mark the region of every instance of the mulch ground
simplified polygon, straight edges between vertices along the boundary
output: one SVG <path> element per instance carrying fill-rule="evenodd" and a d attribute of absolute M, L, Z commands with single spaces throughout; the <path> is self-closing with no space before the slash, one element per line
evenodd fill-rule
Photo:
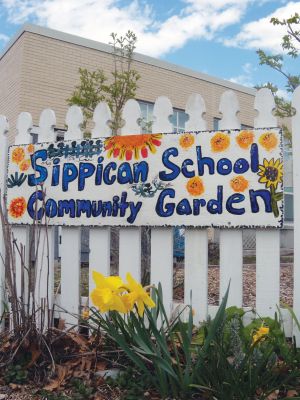
<path fill-rule="evenodd" d="M 248 264 L 243 266 L 243 306 L 255 307 L 256 277 L 256 271 L 255 264 Z M 280 302 L 293 306 L 293 264 L 282 264 L 280 272 Z M 208 269 L 208 292 L 209 304 L 214 305 L 219 305 L 219 266 L 210 266 Z M 180 267 L 177 267 L 174 276 L 174 300 L 181 302 L 183 299 L 183 295 L 184 269 Z"/>

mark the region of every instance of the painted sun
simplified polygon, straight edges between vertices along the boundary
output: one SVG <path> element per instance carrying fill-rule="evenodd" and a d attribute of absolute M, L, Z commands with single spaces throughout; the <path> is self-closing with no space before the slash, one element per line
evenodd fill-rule
<path fill-rule="evenodd" d="M 114 136 L 109 138 L 105 140 L 105 149 L 107 152 L 107 157 L 110 158 L 110 157 L 117 158 L 121 160 L 125 159 L 129 161 L 133 158 L 137 160 L 141 157 L 143 158 L 147 158 L 149 154 L 149 151 L 155 155 L 157 147 L 161 145 L 162 134 L 140 134 L 142 135 L 118 136 Z"/>

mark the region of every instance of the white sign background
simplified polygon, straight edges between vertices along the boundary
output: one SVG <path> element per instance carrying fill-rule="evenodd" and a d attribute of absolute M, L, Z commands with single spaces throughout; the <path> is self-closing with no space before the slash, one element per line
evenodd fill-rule
<path fill-rule="evenodd" d="M 41 216 L 46 202 L 48 225 L 125 226 L 169 226 L 264 227 L 281 227 L 283 218 L 282 181 L 282 143 L 281 132 L 278 128 L 265 129 L 195 132 L 191 133 L 123 136 L 83 141 L 11 146 L 9 150 L 7 205 L 9 222 L 13 224 L 32 224 L 34 216 L 33 211 L 39 211 Z M 252 200 L 257 203 L 259 211 L 255 212 L 250 200 L 250 192 L 261 190 L 273 200 L 272 206 L 278 209 L 277 216 L 270 204 L 267 213 L 264 199 L 260 196 L 252 196 Z M 39 178 L 41 171 L 33 169 L 35 157 L 37 166 L 48 172 L 42 187 L 33 185 L 34 177 Z M 129 171 L 133 172 L 134 164 L 144 168 L 144 173 L 139 174 L 139 182 L 130 183 Z M 71 217 L 62 206 L 62 200 L 67 200 L 68 205 L 73 204 L 75 216 Z M 80 164 L 86 177 L 84 181 L 84 190 L 78 190 Z M 229 199 L 232 208 L 245 211 L 239 215 L 229 212 L 225 205 Z M 111 184 L 105 184 L 103 174 L 105 168 L 110 171 L 106 174 L 111 181 L 116 174 L 116 181 Z M 256 151 L 258 164 L 262 166 L 254 171 L 252 153 Z M 116 182 L 120 167 L 124 169 L 121 179 L 128 181 L 123 184 Z M 243 159 L 242 173 L 238 173 L 235 164 L 238 159 Z M 43 190 L 46 199 L 33 201 L 37 190 L 41 197 Z M 212 158 L 214 166 L 214 174 L 210 173 L 209 163 L 207 158 Z M 218 161 L 226 165 L 220 168 L 222 173 L 217 172 Z M 234 170 L 228 173 L 225 167 L 231 163 Z M 83 168 L 84 163 L 92 164 L 89 171 Z M 168 180 L 173 169 L 176 176 L 174 180 Z M 218 197 L 218 187 L 222 192 L 222 203 Z M 69 190 L 62 191 L 63 180 Z M 73 180 L 68 175 L 76 174 L 77 169 L 78 176 Z M 94 211 L 79 211 L 82 206 Z M 245 135 L 245 143 L 237 139 Z M 103 202 L 108 202 L 104 213 Z M 250 168 L 244 172 L 247 162 Z M 63 179 L 63 167 L 67 172 Z M 199 148 L 201 153 L 199 171 Z M 238 178 L 234 187 L 233 179 Z M 52 174 L 56 167 L 56 175 Z M 80 203 L 83 199 L 88 202 Z M 88 176 L 93 169 L 94 173 Z M 72 169 L 68 169 L 72 163 Z"/>

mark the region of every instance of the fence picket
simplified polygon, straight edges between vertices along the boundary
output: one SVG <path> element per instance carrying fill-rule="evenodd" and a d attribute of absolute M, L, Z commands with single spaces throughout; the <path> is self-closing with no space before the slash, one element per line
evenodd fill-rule
<path fill-rule="evenodd" d="M 81 229 L 78 227 L 72 227 L 62 226 L 61 263 L 61 306 L 70 313 L 63 313 L 62 319 L 63 318 L 66 324 L 74 325 L 78 323 L 76 316 L 79 312 L 79 307 L 81 302 L 80 293 L 80 282 L 81 260 Z M 83 120 L 83 115 L 81 109 L 77 106 L 72 106 L 67 110 L 66 121 L 68 129 L 64 136 L 66 140 L 79 139 L 83 138 L 83 132 L 81 131 L 81 127 Z"/>
<path fill-rule="evenodd" d="M 242 231 L 238 229 L 231 230 L 225 229 L 220 229 L 220 300 L 224 295 L 230 281 L 231 283 L 231 288 L 228 299 L 228 306 L 234 305 L 240 307 L 242 306 L 242 281 L 243 259 L 243 250 Z M 220 102 L 219 110 L 222 115 L 219 127 L 221 129 L 240 129 L 240 123 L 237 117 L 237 113 L 239 110 L 239 103 L 236 94 L 231 91 L 227 91 L 222 94 Z"/>
<path fill-rule="evenodd" d="M 160 282 L 163 289 L 163 300 L 167 315 L 170 315 L 172 310 L 173 294 L 173 229 L 166 227 L 158 227 L 156 228 L 152 228 L 151 233 L 151 263 L 150 282 L 156 285 Z M 153 133 L 161 133 L 172 132 L 172 125 L 169 120 L 169 116 L 173 114 L 173 110 L 172 105 L 169 99 L 163 96 L 156 98 L 153 113 L 154 121 L 152 129 Z"/>
<path fill-rule="evenodd" d="M 106 276 L 110 275 L 110 227 L 92 227 L 90 230 L 90 236 L 89 275 L 89 294 L 95 286 L 92 278 L 92 271 L 94 270 L 99 272 Z M 105 102 L 102 102 L 97 105 L 94 112 L 93 119 L 95 125 L 92 131 L 92 138 L 102 137 L 111 137 L 111 130 L 107 123 L 111 118 L 111 113 L 109 107 Z"/>
<path fill-rule="evenodd" d="M 28 144 L 32 143 L 32 135 L 30 134 L 32 127 L 32 116 L 27 112 L 21 112 L 18 117 L 16 126 L 17 130 L 17 134 L 15 138 L 15 145 L 24 144 Z M 25 265 L 27 265 L 29 258 L 30 236 L 29 226 L 15 226 L 12 228 L 12 232 L 18 246 L 24 245 L 25 257 Z M 28 278 L 25 273 L 23 276 L 24 271 L 22 271 L 22 265 L 20 257 L 16 257 L 16 284 L 18 297 L 22 295 L 22 274 L 24 279 L 24 290 L 26 287 L 26 279 Z M 26 296 L 26 293 L 23 293 L 23 296 Z"/>
<path fill-rule="evenodd" d="M 280 230 L 262 229 L 256 229 L 256 309 L 259 315 L 263 317 L 267 316 L 274 317 L 274 314 L 277 310 L 276 306 L 279 306 L 280 284 Z M 270 91 L 266 89 L 260 89 L 256 95 L 254 108 L 258 111 L 258 115 L 254 121 L 254 128 L 267 127 L 273 127 L 277 126 L 277 118 L 272 115 L 272 111 L 275 107 L 274 98 Z"/>
<path fill-rule="evenodd" d="M 122 278 L 125 278 L 127 272 L 130 272 L 135 279 L 139 281 L 141 280 L 141 228 L 132 227 L 128 228 L 120 228 L 119 237 L 119 273 Z M 137 101 L 131 99 L 127 101 L 124 107 L 122 116 L 125 121 L 125 125 L 121 128 L 121 134 L 131 135 L 136 134 L 140 134 L 140 126 L 137 124 L 141 114 L 140 107 Z M 136 251 L 131 251 L 133 247 Z"/>
<path fill-rule="evenodd" d="M 6 185 L 7 158 L 7 146 L 8 148 L 7 134 L 9 129 L 9 125 L 6 117 L 0 114 L 0 147 L 2 150 L 2 155 L 0 158 L 0 197 L 1 205 L 3 205 L 3 197 L 5 193 Z M 4 301 L 2 301 L 5 297 L 5 266 L 3 262 L 5 258 L 5 249 L 4 240 L 1 221 L 0 222 L 0 315 L 3 315 L 4 307 Z"/>
<path fill-rule="evenodd" d="M 208 311 L 208 235 L 206 229 L 194 228 L 186 228 L 185 233 L 185 239 L 184 294 L 184 302 L 187 304 L 191 304 L 195 311 L 194 320 L 196 324 L 202 320 L 206 319 Z M 189 120 L 185 123 L 185 131 L 199 131 L 206 130 L 206 121 L 202 118 L 206 110 L 205 103 L 202 97 L 198 94 L 193 94 L 188 99 L 186 106 L 186 112 L 189 116 Z"/>
<path fill-rule="evenodd" d="M 45 320 L 46 324 L 50 324 L 52 316 L 50 315 L 52 310 L 53 303 L 54 281 L 54 228 L 47 225 L 47 221 L 43 220 L 46 225 L 36 225 L 36 243 L 37 247 L 36 256 L 36 284 L 35 297 L 36 305 L 40 306 L 45 303 L 45 314 L 47 313 L 49 320 Z M 44 109 L 40 115 L 38 135 L 38 142 L 54 142 L 56 139 L 56 135 L 54 131 L 54 127 L 56 123 L 56 119 L 54 111 L 50 109 Z"/>
<path fill-rule="evenodd" d="M 294 209 L 294 289 L 293 293 L 294 297 L 293 306 L 295 314 L 299 319 L 300 311 L 300 248 L 299 244 L 300 236 L 300 210 L 298 204 L 298 199 L 300 199 L 300 162 L 299 158 L 300 142 L 300 86 L 295 91 L 293 96 L 292 105 L 296 109 L 296 113 L 292 120 L 292 126 L 293 160 L 293 187 Z M 300 332 L 294 322 L 293 331 L 293 335 L 295 335 L 298 348 L 300 344 Z"/>

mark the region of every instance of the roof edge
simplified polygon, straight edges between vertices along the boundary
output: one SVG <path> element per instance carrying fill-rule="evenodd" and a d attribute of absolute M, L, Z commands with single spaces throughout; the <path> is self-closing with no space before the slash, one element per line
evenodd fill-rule
<path fill-rule="evenodd" d="M 112 54 L 112 46 L 96 41 L 75 35 L 48 28 L 47 28 L 32 24 L 24 24 L 20 29 L 9 41 L 0 55 L 0 60 L 1 60 L 18 39 L 26 32 L 32 33 L 84 47 L 85 47 Z M 239 84 L 238 84 L 200 72 L 155 58 L 138 53 L 134 53 L 134 60 L 143 63 L 167 70 L 169 70 L 184 75 L 193 77 L 201 80 L 210 82 L 224 87 L 230 89 L 255 96 L 256 90 Z"/>

